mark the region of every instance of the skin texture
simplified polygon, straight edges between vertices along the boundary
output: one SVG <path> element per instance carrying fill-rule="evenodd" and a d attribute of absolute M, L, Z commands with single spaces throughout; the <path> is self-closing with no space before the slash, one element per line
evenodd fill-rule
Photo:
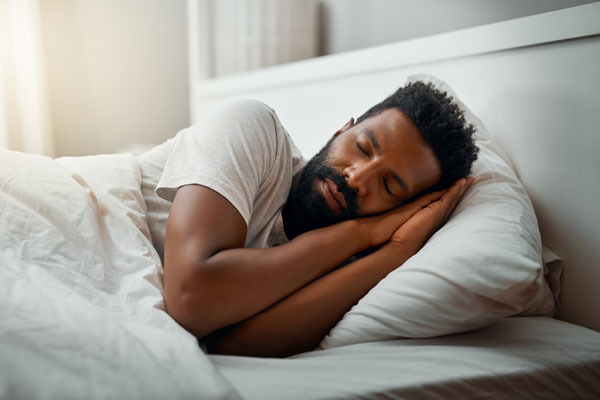
<path fill-rule="evenodd" d="M 350 219 L 317 229 L 304 226 L 291 199 L 283 210 L 286 233 L 293 238 L 290 242 L 274 248 L 260 249 L 245 249 L 246 226 L 239 212 L 223 197 L 209 188 L 198 185 L 183 186 L 177 192 L 168 218 L 165 242 L 165 300 L 168 312 L 177 322 L 199 338 L 205 338 L 211 353 L 282 357 L 313 349 L 346 312 L 378 282 L 419 250 L 432 233 L 444 223 L 472 181 L 472 178 L 458 180 L 450 189 L 417 196 L 438 181 L 441 171 L 436 158 L 408 117 L 396 109 L 390 109 L 354 125 L 352 120 L 335 133 L 327 153 L 326 164 L 347 183 L 356 197 L 357 211 L 361 217 Z M 308 196 L 322 199 L 321 204 L 335 217 L 350 200 L 338 193 L 337 186 L 316 175 L 306 177 L 309 183 Z M 340 269 L 335 268 L 353 255 L 373 247 L 379 247 L 370 254 Z M 296 176 L 289 197 L 293 200 L 302 177 Z"/>

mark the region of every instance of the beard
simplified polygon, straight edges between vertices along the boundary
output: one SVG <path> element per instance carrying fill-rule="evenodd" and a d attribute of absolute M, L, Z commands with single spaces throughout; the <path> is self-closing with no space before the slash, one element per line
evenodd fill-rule
<path fill-rule="evenodd" d="M 334 224 L 342 221 L 359 217 L 356 192 L 347 183 L 345 178 L 330 167 L 327 161 L 331 144 L 334 139 L 330 139 L 327 143 L 304 167 L 300 176 L 298 185 L 292 199 L 296 215 L 302 227 L 301 231 L 306 231 L 320 228 Z M 324 196 L 316 187 L 317 182 L 324 180 L 325 178 L 329 179 L 337 186 L 338 190 L 344 197 L 346 201 L 346 208 L 337 213 L 335 213 L 330 209 Z"/>

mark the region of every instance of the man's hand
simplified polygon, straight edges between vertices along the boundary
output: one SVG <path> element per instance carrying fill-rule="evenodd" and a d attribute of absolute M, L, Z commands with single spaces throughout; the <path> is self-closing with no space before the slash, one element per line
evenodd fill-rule
<path fill-rule="evenodd" d="M 429 203 L 424 207 L 418 210 L 401 226 L 395 231 L 389 240 L 391 244 L 402 247 L 407 248 L 416 253 L 422 247 L 426 240 L 444 224 L 466 191 L 474 181 L 473 177 L 459 179 L 436 200 Z"/>
<path fill-rule="evenodd" d="M 366 235 L 369 239 L 369 247 L 375 247 L 387 242 L 398 229 L 421 210 L 434 202 L 436 202 L 448 191 L 444 190 L 440 190 L 434 192 L 428 193 L 419 197 L 411 202 L 379 215 L 361 218 L 354 220 L 359 224 L 360 228 L 366 231 Z"/>

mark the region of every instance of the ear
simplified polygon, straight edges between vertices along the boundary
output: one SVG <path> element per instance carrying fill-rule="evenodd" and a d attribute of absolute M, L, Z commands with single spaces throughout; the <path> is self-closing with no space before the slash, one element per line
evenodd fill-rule
<path fill-rule="evenodd" d="M 354 118 L 352 117 L 345 125 L 333 134 L 333 137 L 337 137 L 340 134 L 354 125 Z"/>

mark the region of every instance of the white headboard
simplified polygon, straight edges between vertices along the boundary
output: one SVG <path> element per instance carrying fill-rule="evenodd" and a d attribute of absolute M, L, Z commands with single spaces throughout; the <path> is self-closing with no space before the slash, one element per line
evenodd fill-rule
<path fill-rule="evenodd" d="M 313 155 L 326 140 L 352 116 L 357 117 L 368 108 L 403 85 L 407 76 L 416 73 L 430 73 L 448 82 L 463 100 L 483 121 L 509 156 L 532 199 L 538 218 L 544 244 L 564 259 L 561 301 L 562 319 L 600 331 L 600 182 L 600 19 L 600 2 L 567 9 L 384 46 L 313 59 L 217 80 L 194 79 L 191 83 L 192 115 L 194 119 L 217 103 L 234 97 L 248 97 L 260 99 L 273 107 L 306 157 Z M 199 65 L 197 52 L 192 49 L 190 66 Z M 191 71 L 191 76 L 202 76 Z"/>

